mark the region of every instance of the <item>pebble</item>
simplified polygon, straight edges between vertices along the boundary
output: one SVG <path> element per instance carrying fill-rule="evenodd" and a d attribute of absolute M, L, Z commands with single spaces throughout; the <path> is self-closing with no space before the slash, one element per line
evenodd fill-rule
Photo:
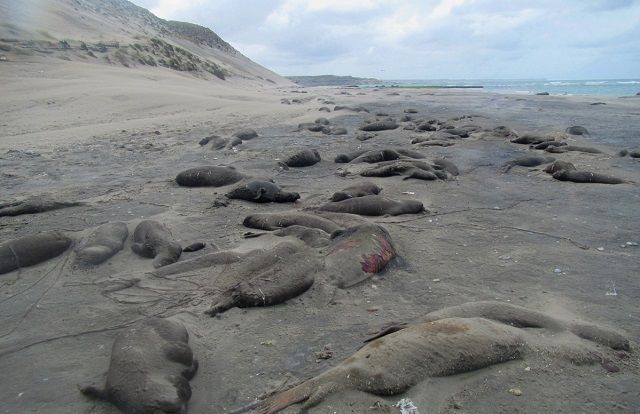
<path fill-rule="evenodd" d="M 517 388 L 510 388 L 509 391 L 509 393 L 515 396 L 521 396 L 522 394 L 522 393 L 521 389 Z"/>
<path fill-rule="evenodd" d="M 604 247 L 597 247 L 596 250 L 600 251 L 604 251 Z"/>

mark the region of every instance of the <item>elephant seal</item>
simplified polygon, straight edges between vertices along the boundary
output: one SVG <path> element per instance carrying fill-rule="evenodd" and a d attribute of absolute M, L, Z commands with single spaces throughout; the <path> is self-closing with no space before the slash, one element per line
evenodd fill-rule
<path fill-rule="evenodd" d="M 279 202 L 277 203 L 294 202 L 300 198 L 299 192 L 288 192 L 284 191 L 277 185 L 268 181 L 251 181 L 247 183 L 235 188 L 225 195 L 227 198 L 234 199 L 240 199 L 260 203 Z"/>
<path fill-rule="evenodd" d="M 445 131 L 438 131 L 431 134 L 422 136 L 413 136 L 411 140 L 411 144 L 418 144 L 430 141 L 455 140 L 459 138 L 458 136 L 449 133 Z"/>
<path fill-rule="evenodd" d="M 302 213 L 294 211 L 287 213 L 258 213 L 247 216 L 242 223 L 246 227 L 265 230 L 276 230 L 294 225 L 298 225 L 306 227 L 320 229 L 330 234 L 342 228 L 332 221 L 314 214 Z"/>
<path fill-rule="evenodd" d="M 395 151 L 401 155 L 405 157 L 416 159 L 422 159 L 426 158 L 426 156 L 420 152 L 409 149 L 400 148 L 396 148 Z"/>
<path fill-rule="evenodd" d="M 447 147 L 455 145 L 455 143 L 450 141 L 434 140 L 427 140 L 429 141 L 422 142 L 418 145 L 423 147 L 434 146 Z"/>
<path fill-rule="evenodd" d="M 10 240 L 0 244 L 0 274 L 8 273 L 14 270 L 38 264 L 58 256 L 67 250 L 73 241 L 70 238 L 59 232 L 56 231 L 52 232 L 45 232 L 33 235 Z"/>
<path fill-rule="evenodd" d="M 189 336 L 187 331 L 181 323 L 167 319 L 149 318 L 123 331 L 116 336 L 112 349 L 110 363 L 104 388 L 89 386 L 80 387 L 80 392 L 89 397 L 108 401 L 125 413 L 133 414 L 186 413 L 187 404 L 191 396 L 191 389 L 189 382 L 197 372 L 198 364 L 188 343 Z"/>
<path fill-rule="evenodd" d="M 235 167 L 229 166 L 205 166 L 192 168 L 179 173 L 176 178 L 176 183 L 181 186 L 192 187 L 208 186 L 217 187 L 229 185 L 237 182 L 246 177 L 235 169 Z"/>
<path fill-rule="evenodd" d="M 364 196 L 369 195 L 375 195 L 379 194 L 382 189 L 376 185 L 370 182 L 365 182 L 358 184 L 345 188 L 340 191 L 333 194 L 330 200 L 336 202 L 351 198 L 355 198 Z"/>
<path fill-rule="evenodd" d="M 188 252 L 186 253 L 195 252 L 201 250 L 206 247 L 206 243 L 204 242 L 195 242 L 183 248 L 183 252 Z"/>
<path fill-rule="evenodd" d="M 289 243 L 281 243 L 272 249 L 256 253 L 247 257 L 236 272 L 237 281 L 232 288 L 220 294 L 213 300 L 213 304 L 206 314 L 213 316 L 235 307 L 244 308 L 276 305 L 282 303 L 303 293 L 313 285 L 316 273 L 322 268 L 322 262 L 307 249 L 301 249 Z"/>
<path fill-rule="evenodd" d="M 600 362 L 608 351 L 597 347 L 599 335 L 619 337 L 612 331 L 586 323 L 581 328 L 594 335 L 580 335 L 574 330 L 548 315 L 530 311 L 524 308 L 514 309 L 508 307 L 503 310 L 503 320 L 494 320 L 480 316 L 476 317 L 445 316 L 450 313 L 457 314 L 455 309 L 449 308 L 426 316 L 430 321 L 409 325 L 402 329 L 377 337 L 338 365 L 288 390 L 277 392 L 266 398 L 258 407 L 258 414 L 274 414 L 291 405 L 303 402 L 306 409 L 319 403 L 330 394 L 346 390 L 357 390 L 381 396 L 397 395 L 405 392 L 414 385 L 430 377 L 443 377 L 476 370 L 500 363 L 522 358 L 528 353 L 537 353 L 541 352 L 571 361 L 578 360 L 584 363 Z M 563 332 L 558 338 L 546 332 L 547 324 L 551 324 L 551 330 Z M 542 325 L 525 323 L 530 321 L 541 321 Z"/>
<path fill-rule="evenodd" d="M 360 175 L 366 177 L 387 177 L 401 175 L 406 179 L 414 178 L 417 179 L 428 180 L 447 179 L 446 171 L 438 171 L 424 162 L 411 162 L 408 160 L 401 160 L 389 163 L 381 163 L 377 166 L 361 172 Z"/>
<path fill-rule="evenodd" d="M 517 138 L 512 139 L 510 142 L 518 144 L 525 144 L 529 145 L 536 144 L 554 140 L 550 137 L 545 137 L 533 134 L 524 134 Z"/>
<path fill-rule="evenodd" d="M 403 157 L 397 151 L 390 149 L 383 149 L 379 150 L 367 151 L 351 161 L 353 163 L 376 163 L 384 161 L 388 161 L 397 160 Z"/>
<path fill-rule="evenodd" d="M 126 224 L 121 222 L 105 223 L 99 226 L 86 237 L 80 243 L 76 249 L 76 263 L 87 266 L 90 265 L 97 265 L 109 259 L 122 249 L 129 233 Z"/>
<path fill-rule="evenodd" d="M 255 138 L 258 137 L 258 133 L 254 130 L 250 128 L 245 129 L 241 130 L 233 134 L 233 136 L 238 138 L 241 140 L 250 140 Z"/>
<path fill-rule="evenodd" d="M 399 126 L 395 121 L 389 120 L 383 121 L 378 121 L 367 124 L 360 127 L 361 131 L 369 132 L 389 130 L 393 130 L 398 128 Z"/>
<path fill-rule="evenodd" d="M 325 270 L 330 279 L 331 283 L 340 288 L 348 288 L 369 278 L 374 274 L 382 271 L 398 255 L 388 231 L 379 225 L 367 224 L 358 225 L 334 232 L 331 236 L 330 245 L 325 256 Z"/>
<path fill-rule="evenodd" d="M 544 150 L 549 147 L 555 147 L 566 146 L 567 144 L 566 142 L 551 140 L 549 141 L 545 141 L 538 144 L 532 145 L 529 147 L 538 150 Z"/>
<path fill-rule="evenodd" d="M 308 246 L 314 248 L 323 247 L 329 244 L 330 234 L 321 229 L 313 228 L 297 225 L 293 225 L 275 231 L 272 233 L 276 236 L 283 237 L 292 236 L 304 242 Z"/>
<path fill-rule="evenodd" d="M 321 161 L 320 155 L 318 151 L 314 149 L 312 150 L 306 149 L 297 152 L 291 155 L 284 160 L 282 163 L 288 167 L 304 167 L 311 166 Z"/>
<path fill-rule="evenodd" d="M 600 150 L 595 148 L 569 145 L 564 146 L 552 147 L 548 147 L 544 150 L 551 153 L 563 153 L 571 151 L 575 151 L 580 152 L 597 154 L 604 153 Z"/>
<path fill-rule="evenodd" d="M 566 170 L 561 170 L 553 173 L 553 178 L 562 181 L 569 181 L 577 183 L 591 183 L 614 184 L 620 184 L 627 183 L 627 181 L 619 178 L 598 173 L 584 171 Z"/>
<path fill-rule="evenodd" d="M 432 162 L 434 165 L 440 167 L 440 168 L 453 176 L 458 176 L 459 174 L 459 170 L 457 166 L 452 162 L 446 159 L 442 158 L 438 159 L 434 159 Z"/>
<path fill-rule="evenodd" d="M 533 167 L 552 162 L 556 159 L 552 157 L 528 156 L 524 156 L 515 159 L 504 164 L 502 168 L 503 173 L 508 172 L 513 166 Z"/>
<path fill-rule="evenodd" d="M 544 172 L 551 174 L 552 174 L 559 171 L 566 170 L 576 170 L 575 166 L 571 163 L 570 162 L 562 161 L 558 160 L 560 161 L 556 161 L 549 165 L 544 169 Z"/>
<path fill-rule="evenodd" d="M 494 128 L 490 133 L 494 136 L 506 138 L 514 138 L 519 136 L 519 134 L 514 130 L 506 126 L 499 126 Z"/>
<path fill-rule="evenodd" d="M 211 150 L 219 150 L 225 148 L 230 149 L 234 147 L 242 144 L 242 139 L 234 136 L 232 137 L 225 137 L 225 138 L 218 136 L 212 136 L 209 140 L 211 143 Z"/>
<path fill-rule="evenodd" d="M 575 135 L 590 135 L 588 131 L 585 127 L 579 126 L 573 126 L 566 128 L 566 130 L 565 130 L 568 134 Z"/>
<path fill-rule="evenodd" d="M 26 214 L 35 214 L 53 210 L 77 206 L 86 205 L 82 202 L 74 202 L 58 201 L 46 198 L 47 197 L 31 197 L 22 201 L 3 204 L 0 204 L 0 217 L 5 216 L 16 216 Z"/>
<path fill-rule="evenodd" d="M 420 201 L 408 200 L 396 201 L 388 199 L 378 195 L 367 195 L 362 197 L 346 199 L 338 202 L 331 202 L 320 207 L 316 210 L 324 211 L 353 214 L 368 216 L 374 216 L 391 215 L 393 216 L 405 214 L 416 214 L 426 211 L 423 205 Z"/>
<path fill-rule="evenodd" d="M 182 248 L 172 237 L 168 229 L 157 221 L 149 220 L 144 220 L 137 225 L 134 232 L 132 250 L 137 254 L 143 257 L 154 258 L 153 265 L 157 268 L 174 263 L 178 260 L 182 252 Z"/>
<path fill-rule="evenodd" d="M 367 152 L 368 151 L 362 150 L 361 151 L 357 151 L 349 153 L 343 154 L 339 154 L 334 158 L 334 162 L 337 163 L 348 163 L 355 159 L 361 155 Z"/>

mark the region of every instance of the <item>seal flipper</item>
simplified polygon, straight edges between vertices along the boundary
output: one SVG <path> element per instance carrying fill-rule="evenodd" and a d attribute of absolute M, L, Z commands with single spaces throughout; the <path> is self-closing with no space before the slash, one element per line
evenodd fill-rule
<path fill-rule="evenodd" d="M 204 313 L 212 317 L 218 315 L 216 314 L 222 313 L 236 306 L 236 302 L 232 292 L 226 292 L 220 295 L 218 300 L 214 301 L 214 305 Z"/>
<path fill-rule="evenodd" d="M 132 251 L 142 257 L 151 258 L 155 256 L 153 249 L 151 247 L 144 243 L 133 243 L 131 247 Z"/>
<path fill-rule="evenodd" d="M 103 400 L 107 400 L 107 397 L 106 392 L 104 389 L 98 388 L 92 385 L 88 385 L 90 386 L 78 386 L 79 389 L 81 393 L 90 398 L 95 399 Z"/>

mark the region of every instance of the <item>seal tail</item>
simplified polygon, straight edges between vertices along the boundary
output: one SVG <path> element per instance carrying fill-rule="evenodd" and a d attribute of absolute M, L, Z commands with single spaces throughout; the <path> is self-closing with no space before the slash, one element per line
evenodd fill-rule
<path fill-rule="evenodd" d="M 106 391 L 103 389 L 98 388 L 90 385 L 91 386 L 78 386 L 79 389 L 81 393 L 90 398 L 95 399 L 106 400 L 107 398 Z"/>
<path fill-rule="evenodd" d="M 315 388 L 315 384 L 312 383 L 313 380 L 309 380 L 288 390 L 274 394 L 263 401 L 257 408 L 257 413 L 262 414 L 274 414 L 294 404 L 307 400 L 313 392 Z"/>
<path fill-rule="evenodd" d="M 228 292 L 221 295 L 217 301 L 215 301 L 213 306 L 204 313 L 212 317 L 213 317 L 220 313 L 222 313 L 236 306 L 235 300 L 230 292 Z"/>

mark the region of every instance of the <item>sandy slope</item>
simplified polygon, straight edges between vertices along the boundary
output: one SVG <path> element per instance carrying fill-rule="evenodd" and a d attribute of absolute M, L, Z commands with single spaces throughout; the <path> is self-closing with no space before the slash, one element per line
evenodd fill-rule
<path fill-rule="evenodd" d="M 333 294 L 320 286 L 283 305 L 262 309 L 232 310 L 215 319 L 203 316 L 224 267 L 208 269 L 170 281 L 150 276 L 151 262 L 132 254 L 129 240 L 124 250 L 106 263 L 88 272 L 70 267 L 71 253 L 43 264 L 0 276 L 0 365 L 5 373 L 0 380 L 1 413 L 115 413 L 109 406 L 87 400 L 76 390 L 76 384 L 102 381 L 114 335 L 122 327 L 147 315 L 172 316 L 186 323 L 201 368 L 192 383 L 191 413 L 223 413 L 250 404 L 255 398 L 281 385 L 314 375 L 354 353 L 368 333 L 391 321 L 413 321 L 430 311 L 471 300 L 495 299 L 589 320 L 627 332 L 635 347 L 629 358 L 614 361 L 621 371 L 612 374 L 599 365 L 577 366 L 543 354 L 462 375 L 426 380 L 401 396 L 383 398 L 356 392 L 333 395 L 311 413 L 398 412 L 386 407 L 405 397 L 413 400 L 421 412 L 509 413 L 576 412 L 635 412 L 640 405 L 637 343 L 640 339 L 638 263 L 640 249 L 620 245 L 639 241 L 638 185 L 580 185 L 555 181 L 538 169 L 515 168 L 508 174 L 500 174 L 500 164 L 529 150 L 501 139 L 474 137 L 447 148 L 421 149 L 429 158 L 444 154 L 461 167 L 462 175 L 455 181 L 424 182 L 396 177 L 374 179 L 388 197 L 418 199 L 437 214 L 371 219 L 387 226 L 405 262 L 361 285 Z M 480 115 L 472 121 L 488 128 L 506 124 L 518 130 L 559 131 L 574 123 L 587 127 L 593 135 L 574 142 L 603 148 L 608 154 L 562 154 L 557 157 L 639 182 L 638 161 L 614 156 L 619 148 L 632 146 L 640 126 L 640 99 L 609 99 L 604 106 L 590 106 L 591 98 L 512 96 L 477 92 L 405 90 L 395 97 L 383 90 L 347 95 L 336 89 L 311 89 L 305 94 L 280 89 L 207 82 L 168 70 L 88 65 L 58 61 L 28 63 L 2 62 L 3 104 L 0 109 L 0 185 L 3 201 L 38 193 L 89 201 L 89 205 L 40 214 L 0 218 L 1 240 L 58 228 L 77 238 L 101 222 L 124 219 L 132 229 L 141 218 L 152 218 L 165 223 L 183 245 L 202 239 L 222 249 L 273 244 L 274 238 L 243 239 L 242 219 L 251 212 L 284 210 L 289 207 L 233 201 L 228 207 L 212 207 L 227 189 L 180 189 L 172 180 L 179 171 L 196 165 L 229 164 L 254 177 L 273 178 L 288 190 L 302 193 L 296 210 L 323 203 L 334 190 L 358 181 L 357 177 L 336 175 L 335 154 L 359 148 L 410 147 L 408 130 L 387 131 L 364 143 L 354 139 L 357 127 L 372 115 L 341 111 L 328 114 L 333 124 L 350 130 L 346 137 L 292 131 L 297 123 L 323 116 L 321 99 L 383 111 L 399 119 L 405 107 L 417 108 L 419 117 L 445 119 L 462 115 Z M 244 127 L 255 127 L 262 136 L 231 151 L 214 151 L 197 143 L 210 134 L 226 135 Z M 318 148 L 324 160 L 311 168 L 281 171 L 276 163 L 284 154 L 301 147 Z M 317 362 L 314 354 L 327 346 L 336 353 L 334 358 Z M 280 98 L 303 100 L 301 104 L 281 105 Z M 524 390 L 520 398 L 507 393 L 514 386 Z M 137 286 L 126 283 L 133 278 L 141 279 Z"/>

